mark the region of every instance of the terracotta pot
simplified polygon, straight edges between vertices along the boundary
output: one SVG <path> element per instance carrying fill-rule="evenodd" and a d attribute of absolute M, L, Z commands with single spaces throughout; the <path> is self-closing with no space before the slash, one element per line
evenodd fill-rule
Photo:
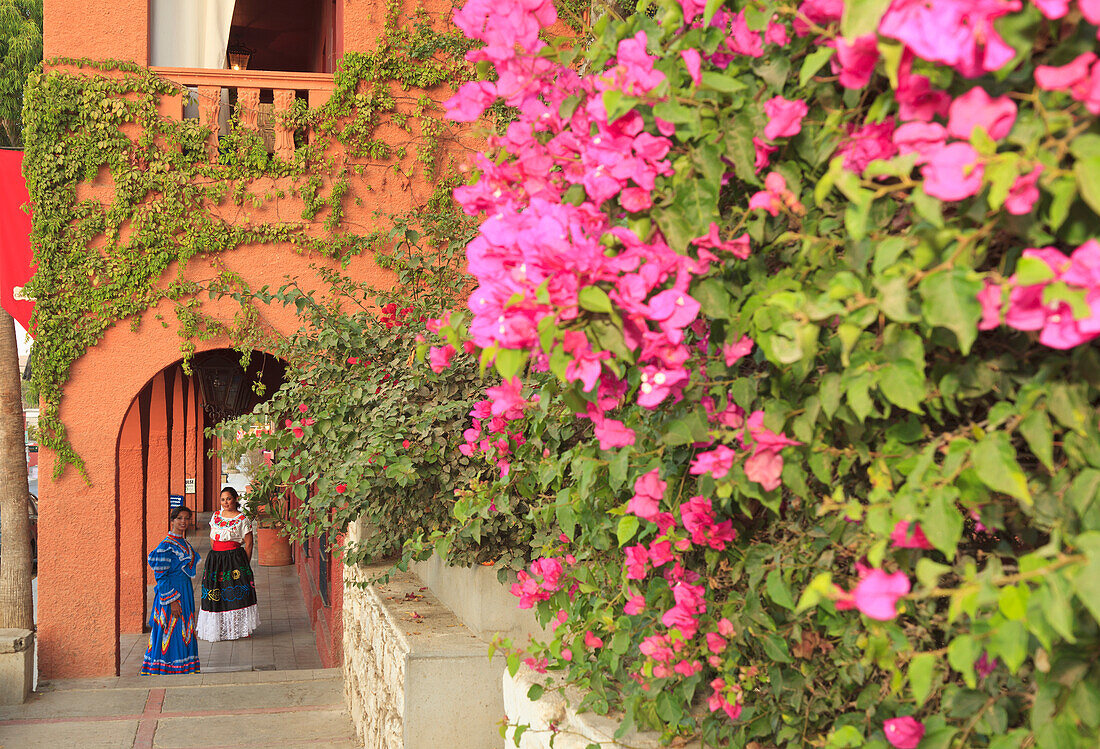
<path fill-rule="evenodd" d="M 258 550 L 258 564 L 262 566 L 286 566 L 292 563 L 292 551 L 290 541 L 278 529 L 261 527 L 256 530 Z"/>

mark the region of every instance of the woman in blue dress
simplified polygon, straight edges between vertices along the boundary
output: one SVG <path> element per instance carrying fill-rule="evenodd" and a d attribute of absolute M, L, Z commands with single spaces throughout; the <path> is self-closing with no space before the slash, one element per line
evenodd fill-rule
<path fill-rule="evenodd" d="M 191 511 L 185 507 L 172 508 L 170 515 L 170 533 L 147 557 L 156 579 L 153 607 L 149 623 L 151 629 L 149 647 L 145 654 L 140 675 L 182 674 L 199 672 L 198 650 L 195 635 L 196 616 L 192 583 L 200 556 L 184 538 L 191 518 Z"/>

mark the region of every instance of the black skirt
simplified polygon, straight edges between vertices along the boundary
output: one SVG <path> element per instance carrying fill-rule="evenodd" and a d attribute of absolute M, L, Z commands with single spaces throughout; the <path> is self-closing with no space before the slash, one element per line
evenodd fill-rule
<path fill-rule="evenodd" d="M 247 557 L 243 549 L 239 547 L 228 551 L 211 550 L 205 560 L 202 582 L 201 601 L 200 608 L 204 611 L 217 612 L 234 611 L 255 605 L 257 601 L 254 577 Z"/>

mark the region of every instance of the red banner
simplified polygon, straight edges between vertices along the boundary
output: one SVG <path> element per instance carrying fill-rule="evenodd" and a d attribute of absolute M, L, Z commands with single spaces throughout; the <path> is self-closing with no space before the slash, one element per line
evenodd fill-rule
<path fill-rule="evenodd" d="M 31 216 L 22 207 L 30 201 L 21 169 L 24 152 L 17 150 L 0 150 L 0 305 L 28 331 L 34 302 L 22 295 L 23 288 L 34 272 L 33 259 L 30 240 Z"/>

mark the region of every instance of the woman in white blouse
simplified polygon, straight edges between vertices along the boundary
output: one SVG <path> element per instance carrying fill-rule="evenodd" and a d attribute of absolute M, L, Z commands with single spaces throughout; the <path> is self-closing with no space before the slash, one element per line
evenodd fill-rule
<path fill-rule="evenodd" d="M 198 638 L 212 642 L 248 637 L 259 624 L 254 576 L 249 563 L 254 539 L 252 521 L 241 512 L 239 499 L 236 490 L 228 486 L 222 489 L 220 497 L 221 508 L 211 516 L 211 549 L 204 564 L 201 601 L 196 630 Z"/>

